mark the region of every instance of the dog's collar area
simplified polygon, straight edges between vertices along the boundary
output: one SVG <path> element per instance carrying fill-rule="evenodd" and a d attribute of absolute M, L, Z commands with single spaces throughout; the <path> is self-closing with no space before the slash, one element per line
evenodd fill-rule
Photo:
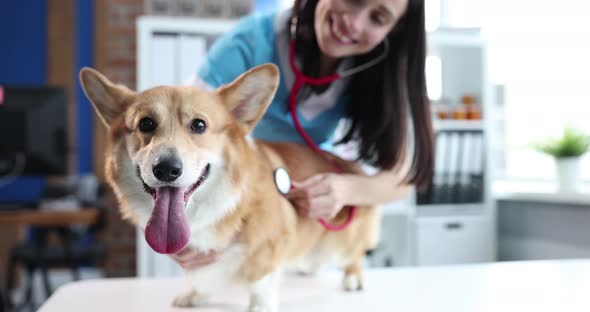
<path fill-rule="evenodd" d="M 195 183 L 191 185 L 188 189 L 184 194 L 184 201 L 187 202 L 188 198 L 207 178 L 209 174 L 210 170 L 210 164 L 208 163 L 202 171 L 199 177 Z M 154 188 L 147 185 L 141 176 L 140 168 L 137 165 L 136 169 L 137 175 L 141 182 L 142 182 L 144 191 L 152 196 L 155 200 L 157 196 L 157 192 Z"/>

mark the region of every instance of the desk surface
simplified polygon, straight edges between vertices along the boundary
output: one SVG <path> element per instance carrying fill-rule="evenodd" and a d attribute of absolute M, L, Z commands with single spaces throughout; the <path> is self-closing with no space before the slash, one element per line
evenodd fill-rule
<path fill-rule="evenodd" d="M 340 290 L 340 274 L 328 272 L 309 278 L 288 276 L 283 280 L 281 292 L 281 312 L 349 311 L 476 312 L 492 311 L 496 312 L 551 311 L 569 312 L 574 311 L 590 311 L 590 300 L 588 294 L 590 287 L 590 260 L 568 260 L 562 261 L 510 262 L 475 265 L 417 268 L 378 269 L 366 272 L 368 281 L 365 291 L 357 293 L 347 293 Z M 209 304 L 195 309 L 176 309 L 171 307 L 170 302 L 186 285 L 184 279 L 134 279 L 130 278 L 87 281 L 72 283 L 58 289 L 39 311 L 43 312 L 66 311 L 208 311 L 246 311 L 247 294 L 228 289 L 222 296 L 213 297 Z"/>
<path fill-rule="evenodd" d="M 46 226 L 65 226 L 75 224 L 91 224 L 97 221 L 98 215 L 98 210 L 93 208 L 88 208 L 75 211 L 55 211 L 31 210 L 0 212 L 0 225 L 23 225 Z"/>

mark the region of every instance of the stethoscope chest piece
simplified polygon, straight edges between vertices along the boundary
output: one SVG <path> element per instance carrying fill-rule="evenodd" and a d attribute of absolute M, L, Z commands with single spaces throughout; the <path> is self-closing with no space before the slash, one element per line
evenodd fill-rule
<path fill-rule="evenodd" d="M 290 191 L 291 187 L 291 180 L 289 175 L 287 171 L 282 167 L 280 167 L 274 170 L 274 181 L 276 186 L 278 190 L 281 194 L 285 195 Z"/>

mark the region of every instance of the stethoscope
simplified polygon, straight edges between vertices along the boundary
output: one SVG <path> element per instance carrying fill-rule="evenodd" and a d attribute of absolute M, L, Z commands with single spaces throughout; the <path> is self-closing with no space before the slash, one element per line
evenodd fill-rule
<path fill-rule="evenodd" d="M 306 132 L 300 122 L 297 113 L 296 98 L 301 89 L 305 84 L 315 86 L 329 84 L 339 79 L 351 76 L 355 74 L 371 67 L 379 63 L 385 59 L 389 51 L 389 43 L 386 36 L 384 43 L 384 48 L 382 54 L 376 58 L 370 61 L 355 67 L 330 75 L 316 78 L 307 76 L 298 69 L 296 62 L 296 43 L 297 17 L 291 18 L 290 32 L 291 36 L 289 50 L 289 63 L 295 78 L 294 83 L 289 96 L 289 110 L 296 130 L 312 150 L 330 163 L 336 173 L 342 173 L 342 168 L 336 164 L 336 162 L 324 152 L 320 148 Z M 338 231 L 343 230 L 348 227 L 354 218 L 356 211 L 356 206 L 351 206 L 346 220 L 341 224 L 337 225 L 331 224 L 322 219 L 318 220 L 328 231 Z M 275 171 L 275 181 L 281 193 L 286 194 L 291 187 L 290 179 L 287 173 L 282 167 Z"/>

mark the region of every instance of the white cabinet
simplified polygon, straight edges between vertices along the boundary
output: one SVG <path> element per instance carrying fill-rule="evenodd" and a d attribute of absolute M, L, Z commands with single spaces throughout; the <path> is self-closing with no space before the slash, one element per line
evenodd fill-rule
<path fill-rule="evenodd" d="M 415 219 L 416 237 L 416 257 L 415 261 L 417 265 L 438 265 L 481 262 L 489 262 L 493 255 L 489 246 L 492 242 L 492 233 L 489 229 L 492 224 L 490 219 L 484 216 L 446 216 L 444 217 L 424 217 Z"/>
<path fill-rule="evenodd" d="M 137 70 L 137 84 L 139 91 L 158 85 L 177 85 L 184 84 L 193 77 L 206 54 L 207 49 L 219 35 L 229 30 L 237 22 L 233 20 L 209 19 L 196 18 L 167 17 L 144 16 L 139 18 L 137 24 L 137 37 L 138 41 L 137 50 L 138 65 Z"/>

